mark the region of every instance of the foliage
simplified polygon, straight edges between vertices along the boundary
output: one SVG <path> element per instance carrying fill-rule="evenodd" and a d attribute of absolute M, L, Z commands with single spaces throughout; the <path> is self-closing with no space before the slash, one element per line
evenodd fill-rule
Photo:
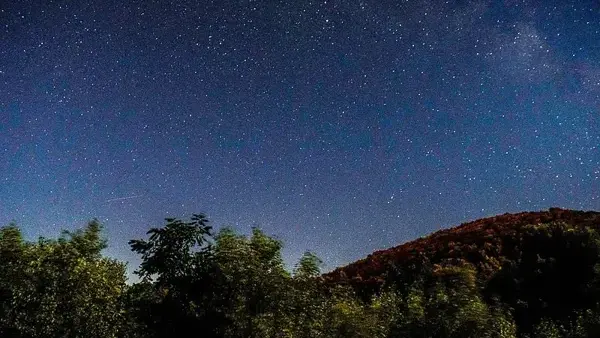
<path fill-rule="evenodd" d="M 464 225 L 459 229 L 431 236 L 433 242 L 408 243 L 412 253 L 399 259 L 383 261 L 379 252 L 357 264 L 331 274 L 321 275 L 322 262 L 313 252 L 305 252 L 290 274 L 285 268 L 282 257 L 283 244 L 255 227 L 247 237 L 228 227 L 214 234 L 205 215 L 193 215 L 189 221 L 168 218 L 164 226 L 150 229 L 147 239 L 129 241 L 131 249 L 143 258 L 138 271 L 140 281 L 130 285 L 125 284 L 125 265 L 101 255 L 107 243 L 102 239 L 100 223 L 92 221 L 83 229 L 64 233 L 56 239 L 42 238 L 35 242 L 25 241 L 15 224 L 0 228 L 0 337 L 179 337 L 194 336 L 228 338 L 312 338 L 481 337 L 485 338 L 594 337 L 600 335 L 600 236 L 597 232 L 600 217 L 593 213 L 570 214 L 555 209 L 548 214 L 525 215 L 522 219 L 544 221 L 527 223 L 511 215 Z M 386 274 L 370 276 L 382 269 Z M 502 221 L 511 220 L 513 227 Z"/>
<path fill-rule="evenodd" d="M 512 240 L 518 241 L 519 250 L 504 263 L 502 270 L 491 279 L 484 292 L 489 295 L 497 296 L 499 300 L 512 308 L 517 323 L 524 332 L 528 332 L 544 318 L 553 321 L 566 321 L 574 312 L 593 308 L 600 301 L 598 273 L 600 264 L 600 237 L 595 229 L 574 227 L 564 223 L 550 223 L 527 226 Z"/>
<path fill-rule="evenodd" d="M 91 221 L 86 228 L 72 233 L 66 231 L 56 240 L 40 239 L 36 244 L 23 241 L 20 231 L 13 225 L 0 229 L 0 278 L 2 315 L 0 325 L 2 335 L 30 337 L 112 337 L 123 336 L 122 325 L 124 318 L 120 298 L 125 287 L 125 268 L 124 264 L 101 256 L 101 250 L 105 248 L 105 241 L 100 238 L 101 227 L 97 221 Z"/>
<path fill-rule="evenodd" d="M 148 231 L 149 240 L 131 240 L 129 243 L 133 251 L 141 255 L 142 261 L 137 272 L 141 278 L 143 285 L 131 290 L 129 297 L 133 308 L 132 315 L 155 336 L 160 337 L 185 335 L 189 330 L 206 332 L 206 336 L 217 336 L 217 327 L 226 321 L 225 314 L 215 309 L 216 296 L 219 290 L 214 290 L 214 283 L 219 277 L 214 260 L 214 251 L 212 245 L 212 228 L 204 214 L 195 214 L 188 223 L 174 218 L 166 219 L 167 224 L 161 228 L 153 228 Z"/>
<path fill-rule="evenodd" d="M 307 278 L 315 278 L 320 274 L 321 266 L 323 263 L 321 259 L 315 254 L 307 250 L 300 259 L 294 270 L 294 277 L 302 279 Z"/>
<path fill-rule="evenodd" d="M 438 266 L 426 282 L 424 288 L 409 288 L 398 300 L 396 307 L 399 310 L 392 327 L 391 337 L 516 337 L 516 328 L 509 315 L 501 309 L 490 307 L 483 299 L 476 284 L 476 270 L 470 265 L 442 267 Z"/>
<path fill-rule="evenodd" d="M 173 218 L 166 218 L 167 224 L 162 228 L 153 228 L 148 231 L 150 237 L 148 241 L 142 240 L 131 240 L 129 243 L 133 251 L 142 256 L 142 262 L 138 274 L 145 279 L 156 277 L 157 283 L 163 286 L 173 286 L 172 283 L 180 279 L 194 274 L 198 269 L 202 269 L 206 260 L 206 256 L 210 251 L 210 239 L 212 227 L 208 225 L 208 221 L 204 214 L 193 215 L 190 222 L 186 222 Z M 199 249 L 197 252 L 192 249 Z"/>
<path fill-rule="evenodd" d="M 282 244 L 278 241 L 267 236 L 260 229 L 254 228 L 250 238 L 238 235 L 231 229 L 225 228 L 216 236 L 215 255 L 216 263 L 222 276 L 221 283 L 218 287 L 226 307 L 224 311 L 230 324 L 225 330 L 224 334 L 229 337 L 266 337 L 275 335 L 274 331 L 281 327 L 286 321 L 281 300 L 285 298 L 288 286 L 289 275 L 285 270 L 281 254 Z"/>

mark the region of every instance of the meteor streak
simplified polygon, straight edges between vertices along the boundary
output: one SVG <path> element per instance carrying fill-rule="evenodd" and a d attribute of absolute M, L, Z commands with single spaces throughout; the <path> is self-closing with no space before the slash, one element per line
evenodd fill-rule
<path fill-rule="evenodd" d="M 135 196 L 122 197 L 110 199 L 109 199 L 104 202 L 110 202 L 124 200 L 136 198 L 143 196 L 144 195 L 133 195 Z"/>

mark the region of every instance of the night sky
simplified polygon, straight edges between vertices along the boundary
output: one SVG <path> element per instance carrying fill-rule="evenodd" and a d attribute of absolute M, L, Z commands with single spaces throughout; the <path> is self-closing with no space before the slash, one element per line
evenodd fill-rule
<path fill-rule="evenodd" d="M 550 208 L 600 209 L 600 1 L 411 1 L 389 0 L 341 1 L 47 1 L 1 0 L 0 5 L 0 226 L 15 221 L 29 238 L 58 235 L 60 229 L 81 227 L 96 216 L 105 226 L 110 245 L 107 255 L 138 264 L 126 241 L 143 237 L 149 227 L 163 225 L 165 216 L 187 218 L 193 213 L 205 212 L 217 228 L 228 224 L 247 234 L 254 225 L 284 241 L 286 262 L 291 266 L 307 248 L 313 250 L 325 261 L 327 269 L 359 259 L 376 249 L 390 247 L 452 225 L 499 213 Z"/>

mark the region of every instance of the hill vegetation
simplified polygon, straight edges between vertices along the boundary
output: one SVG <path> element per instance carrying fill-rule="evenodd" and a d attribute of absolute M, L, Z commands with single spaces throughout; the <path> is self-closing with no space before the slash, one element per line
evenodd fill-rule
<path fill-rule="evenodd" d="M 549 211 L 502 215 L 468 223 L 386 250 L 375 252 L 364 259 L 320 276 L 321 260 L 311 252 L 305 253 L 291 274 L 285 269 L 281 255 L 282 243 L 255 228 L 249 237 L 226 228 L 215 233 L 204 215 L 193 215 L 189 221 L 167 218 L 165 226 L 149 229 L 147 238 L 129 241 L 131 249 L 141 257 L 138 283 L 127 285 L 125 275 L 125 264 L 101 255 L 106 245 L 98 221 L 92 221 L 83 230 L 64 232 L 56 239 L 24 240 L 16 224 L 0 228 L 0 336 L 5 337 L 274 337 L 529 337 L 595 337 L 600 335 L 600 213 L 555 209 Z"/>

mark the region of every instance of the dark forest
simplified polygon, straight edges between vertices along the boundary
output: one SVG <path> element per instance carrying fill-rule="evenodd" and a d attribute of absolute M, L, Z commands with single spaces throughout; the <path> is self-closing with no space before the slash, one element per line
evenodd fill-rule
<path fill-rule="evenodd" d="M 322 262 L 314 253 L 306 252 L 291 272 L 285 268 L 281 253 L 283 243 L 255 228 L 250 236 L 240 235 L 229 227 L 214 232 L 205 214 L 194 215 L 186 221 L 169 217 L 163 226 L 150 229 L 146 239 L 130 240 L 130 248 L 143 259 L 137 271 L 139 281 L 132 284 L 126 281 L 126 264 L 104 256 L 102 252 L 106 245 L 99 221 L 92 221 L 84 228 L 73 232 L 65 231 L 56 239 L 41 238 L 37 241 L 26 241 L 18 227 L 12 224 L 0 229 L 0 334 L 5 337 L 318 337 L 596 337 L 600 332 L 600 213 L 554 209 L 545 212 L 508 214 L 468 223 L 386 250 L 377 252 L 362 260 L 321 275 Z"/>

